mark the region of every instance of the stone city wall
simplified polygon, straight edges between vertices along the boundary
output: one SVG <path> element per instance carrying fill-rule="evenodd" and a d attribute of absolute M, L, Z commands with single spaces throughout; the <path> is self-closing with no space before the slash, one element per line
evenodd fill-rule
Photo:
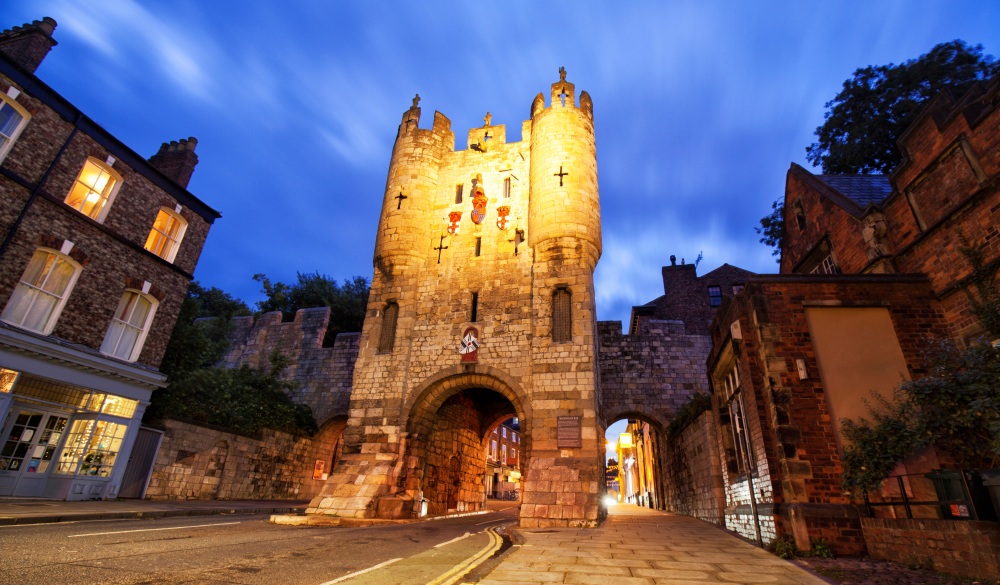
<path fill-rule="evenodd" d="M 633 335 L 623 335 L 620 321 L 598 322 L 600 382 L 604 422 L 609 424 L 622 418 L 640 416 L 665 428 L 678 409 L 696 392 L 708 394 L 706 364 L 711 341 L 707 335 L 688 335 L 681 321 L 642 321 L 639 331 Z"/>
<path fill-rule="evenodd" d="M 324 472 L 328 472 L 334 453 L 334 444 L 322 432 L 313 438 L 300 437 L 267 429 L 257 438 L 168 419 L 163 421 L 164 434 L 146 494 L 148 500 L 181 499 L 248 499 L 297 500 L 310 498 L 320 492 L 323 479 L 313 479 L 313 473 L 318 461 L 323 462 Z"/>
<path fill-rule="evenodd" d="M 710 411 L 706 411 L 684 430 L 669 445 L 664 466 L 665 506 L 668 511 L 684 514 L 722 526 L 725 496 L 715 421 Z"/>
<path fill-rule="evenodd" d="M 233 319 L 233 328 L 229 336 L 231 344 L 222 364 L 228 367 L 238 367 L 245 364 L 255 368 L 268 367 L 271 353 L 278 350 L 288 361 L 282 377 L 296 382 L 296 388 L 289 393 L 294 401 L 310 407 L 317 422 L 322 425 L 335 417 L 347 417 L 355 363 L 358 353 L 359 333 L 342 333 L 337 336 L 333 347 L 323 347 L 322 343 L 329 321 L 329 307 L 298 310 L 293 321 L 283 323 L 281 312 L 271 312 L 258 317 L 237 317 Z"/>

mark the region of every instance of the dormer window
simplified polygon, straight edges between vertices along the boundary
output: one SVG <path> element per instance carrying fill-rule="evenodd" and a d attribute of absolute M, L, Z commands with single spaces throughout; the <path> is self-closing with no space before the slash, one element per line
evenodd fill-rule
<path fill-rule="evenodd" d="M 824 239 L 814 249 L 799 265 L 799 267 L 793 271 L 800 274 L 837 274 L 841 273 L 840 267 L 837 263 L 828 239 Z"/>

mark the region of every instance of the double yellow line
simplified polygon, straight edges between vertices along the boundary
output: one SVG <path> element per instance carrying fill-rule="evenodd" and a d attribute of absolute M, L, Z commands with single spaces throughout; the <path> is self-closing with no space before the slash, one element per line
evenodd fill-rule
<path fill-rule="evenodd" d="M 475 568 L 498 551 L 502 544 L 502 539 L 493 528 L 486 530 L 490 537 L 490 543 L 476 554 L 437 578 L 426 585 L 453 585 L 459 581 L 464 575 Z"/>

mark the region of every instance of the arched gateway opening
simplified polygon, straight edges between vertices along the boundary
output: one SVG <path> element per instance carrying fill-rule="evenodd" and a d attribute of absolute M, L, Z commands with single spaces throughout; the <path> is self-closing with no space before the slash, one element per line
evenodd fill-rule
<path fill-rule="evenodd" d="M 606 442 L 607 494 L 620 504 L 629 504 L 656 509 L 667 509 L 668 476 L 663 473 L 669 462 L 669 445 L 663 424 L 648 413 L 624 412 L 614 416 L 606 429 Z"/>
<path fill-rule="evenodd" d="M 402 482 L 407 492 L 421 498 L 426 513 L 430 515 L 482 510 L 488 497 L 495 494 L 489 490 L 489 474 L 495 473 L 493 464 L 486 466 L 491 452 L 493 431 L 512 418 L 518 418 L 520 425 L 517 460 L 523 466 L 530 448 L 530 433 L 518 393 L 507 383 L 494 376 L 469 374 L 445 377 L 429 385 L 411 404 L 407 425 L 407 470 Z M 499 447 L 493 461 L 500 456 Z"/>

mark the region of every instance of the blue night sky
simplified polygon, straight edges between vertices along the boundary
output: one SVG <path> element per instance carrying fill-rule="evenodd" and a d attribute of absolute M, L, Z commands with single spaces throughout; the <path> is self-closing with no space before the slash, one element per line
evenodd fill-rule
<path fill-rule="evenodd" d="M 38 76 L 143 156 L 155 154 L 161 142 L 195 136 L 200 162 L 188 189 L 224 215 L 211 230 L 195 276 L 204 285 L 220 287 L 252 304 L 262 297 L 253 273 L 290 283 L 298 272 L 371 277 L 374 237 L 392 143 L 400 117 L 419 92 L 425 128 L 436 109 L 448 116 L 459 139 L 489 111 L 515 142 L 537 92 L 547 92 L 562 65 L 577 88 L 591 93 L 595 109 L 604 251 L 596 273 L 598 319 L 627 321 L 630 307 L 662 295 L 660 268 L 674 254 L 691 262 L 703 252 L 700 275 L 726 262 L 758 272 L 775 272 L 776 263 L 753 229 L 783 192 L 786 170 L 793 161 L 809 168 L 804 155 L 829 101 L 857 67 L 916 58 L 936 44 L 958 38 L 983 45 L 987 54 L 1000 53 L 1000 3 L 987 1 L 743 2 L 467 2 L 371 2 L 174 0 L 170 2 L 47 0 L 4 0 L 2 29 L 49 15 L 58 21 L 57 45 L 37 71 Z"/>

